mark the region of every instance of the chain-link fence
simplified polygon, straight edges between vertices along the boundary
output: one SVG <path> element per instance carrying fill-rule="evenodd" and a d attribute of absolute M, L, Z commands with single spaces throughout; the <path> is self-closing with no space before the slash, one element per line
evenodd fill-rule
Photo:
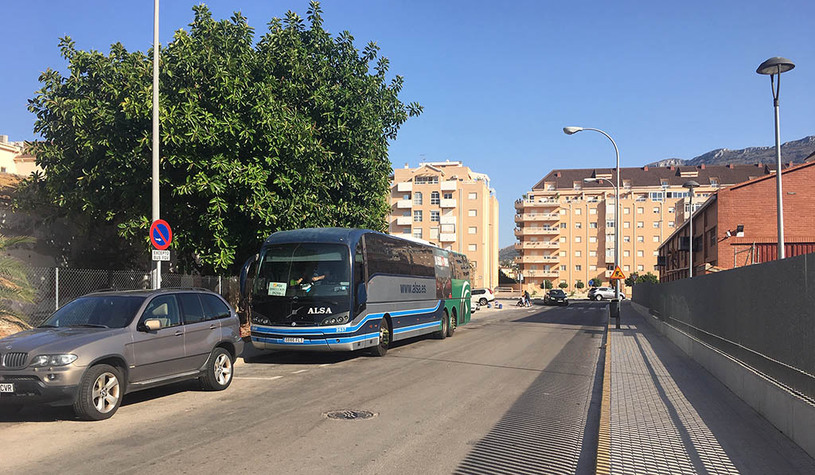
<path fill-rule="evenodd" d="M 30 303 L 12 303 L 12 309 L 27 323 L 33 326 L 39 325 L 59 307 L 84 294 L 103 289 L 126 290 L 151 289 L 150 273 L 142 271 L 116 271 L 56 268 L 31 267 L 26 269 L 28 280 L 35 291 L 34 301 Z M 217 292 L 226 298 L 233 306 L 237 305 L 239 290 L 239 277 L 229 277 L 173 274 L 162 274 L 162 287 L 203 288 Z"/>

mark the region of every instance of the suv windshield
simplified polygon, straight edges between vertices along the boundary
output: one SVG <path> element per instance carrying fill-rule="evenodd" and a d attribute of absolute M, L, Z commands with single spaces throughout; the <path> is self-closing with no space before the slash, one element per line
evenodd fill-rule
<path fill-rule="evenodd" d="M 42 327 L 71 327 L 80 326 L 106 328 L 123 328 L 128 326 L 145 300 L 145 296 L 97 295 L 92 295 L 78 298 L 57 310 L 52 316 L 43 323 Z"/>

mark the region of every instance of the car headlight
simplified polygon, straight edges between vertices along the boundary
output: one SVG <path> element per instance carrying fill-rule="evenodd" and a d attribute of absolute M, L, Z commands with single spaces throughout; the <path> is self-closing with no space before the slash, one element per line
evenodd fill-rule
<path fill-rule="evenodd" d="M 33 358 L 30 367 L 62 366 L 67 365 L 75 361 L 78 357 L 72 354 L 56 354 L 52 355 L 39 355 Z"/>

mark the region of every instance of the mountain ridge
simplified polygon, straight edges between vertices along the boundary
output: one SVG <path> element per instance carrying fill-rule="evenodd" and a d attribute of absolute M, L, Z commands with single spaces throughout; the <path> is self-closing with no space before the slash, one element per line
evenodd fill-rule
<path fill-rule="evenodd" d="M 771 164 L 776 162 L 775 145 L 766 147 L 750 147 L 738 150 L 732 150 L 724 148 L 716 149 L 688 160 L 679 158 L 669 158 L 647 164 L 647 166 L 695 166 L 703 164 L 708 165 L 747 164 Z M 802 163 L 815 157 L 815 136 L 809 136 L 798 140 L 787 142 L 781 145 L 782 163 Z"/>

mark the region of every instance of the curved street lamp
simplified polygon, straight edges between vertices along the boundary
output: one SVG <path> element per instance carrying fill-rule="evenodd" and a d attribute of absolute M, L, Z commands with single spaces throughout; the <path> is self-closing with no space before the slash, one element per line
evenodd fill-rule
<path fill-rule="evenodd" d="M 614 146 L 616 157 L 616 186 L 613 185 L 615 189 L 615 268 L 620 266 L 620 248 L 619 244 L 620 234 L 619 218 L 620 204 L 620 193 L 619 189 L 620 183 L 620 166 L 619 151 L 615 142 L 611 136 L 600 129 L 569 126 L 563 128 L 563 132 L 568 135 L 572 135 L 578 132 L 585 130 L 594 131 L 602 134 L 608 138 Z M 615 288 L 615 298 L 619 305 L 620 293 L 620 282 L 616 279 Z M 617 328 L 619 328 L 619 318 L 617 319 L 618 324 Z"/>
<path fill-rule="evenodd" d="M 775 127 L 775 139 L 777 174 L 777 222 L 778 244 L 778 259 L 785 259 L 785 249 L 783 225 L 782 180 L 782 168 L 780 142 L 779 107 L 780 74 L 792 70 L 795 66 L 793 62 L 788 59 L 781 57 L 773 57 L 760 64 L 756 71 L 759 74 L 770 76 L 774 107 Z M 777 74 L 778 80 L 776 84 L 774 79 Z"/>
<path fill-rule="evenodd" d="M 692 181 L 686 181 L 682 186 L 689 189 L 689 195 L 690 201 L 689 208 L 690 210 L 689 225 L 689 277 L 693 277 L 693 220 L 693 202 L 694 188 L 701 186 L 698 182 L 690 180 Z"/>

